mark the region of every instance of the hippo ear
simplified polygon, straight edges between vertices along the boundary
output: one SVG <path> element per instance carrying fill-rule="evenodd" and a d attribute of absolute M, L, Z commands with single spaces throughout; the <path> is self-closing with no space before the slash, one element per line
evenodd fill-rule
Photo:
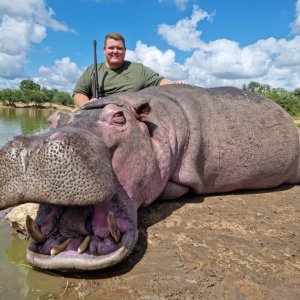
<path fill-rule="evenodd" d="M 70 113 L 62 111 L 56 111 L 47 118 L 49 119 L 47 119 L 49 123 L 51 128 L 55 128 L 60 127 L 64 125 L 66 125 L 72 122 L 73 120 L 73 115 Z"/>
<path fill-rule="evenodd" d="M 137 119 L 142 120 L 144 116 L 148 115 L 150 113 L 151 109 L 151 107 L 148 102 L 145 102 L 141 104 L 137 107 L 135 107 L 135 110 L 138 116 L 137 115 Z"/>

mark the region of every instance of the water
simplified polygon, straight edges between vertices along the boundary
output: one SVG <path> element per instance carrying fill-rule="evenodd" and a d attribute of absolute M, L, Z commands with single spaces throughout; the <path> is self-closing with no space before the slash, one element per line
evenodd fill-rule
<path fill-rule="evenodd" d="M 25 134 L 32 134 L 48 129 L 48 123 L 47 119 L 53 111 L 44 109 L 17 108 L 19 109 L 11 108 L 0 108 L 0 147 L 2 146 L 15 135 Z"/>
<path fill-rule="evenodd" d="M 63 296 L 64 290 L 68 283 L 66 279 L 55 274 L 47 273 L 35 270 L 28 265 L 25 258 L 28 241 L 13 239 L 10 235 L 10 227 L 4 219 L 4 211 L 0 212 L 0 300 L 16 299 L 20 300 L 24 299 L 28 300 L 39 299 L 67 299 Z M 0 108 L 0 147 L 2 146 L 15 135 L 32 134 L 49 129 L 47 118 L 53 111 L 49 110 L 20 108 L 16 109 L 12 108 Z"/>

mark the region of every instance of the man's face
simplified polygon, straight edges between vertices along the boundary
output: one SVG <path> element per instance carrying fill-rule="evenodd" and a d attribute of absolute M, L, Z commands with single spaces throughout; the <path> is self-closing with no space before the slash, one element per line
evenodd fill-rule
<path fill-rule="evenodd" d="M 105 55 L 108 67 L 114 69 L 120 67 L 124 62 L 125 54 L 126 50 L 124 46 L 123 41 L 119 40 L 108 38 L 105 45 L 104 50 Z"/>

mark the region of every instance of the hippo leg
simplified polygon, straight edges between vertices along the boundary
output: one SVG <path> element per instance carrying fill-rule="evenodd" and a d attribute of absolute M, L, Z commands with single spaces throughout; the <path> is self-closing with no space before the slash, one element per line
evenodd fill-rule
<path fill-rule="evenodd" d="M 159 197 L 160 200 L 170 200 L 179 198 L 188 193 L 189 189 L 189 187 L 176 183 L 169 181 L 162 192 Z"/>

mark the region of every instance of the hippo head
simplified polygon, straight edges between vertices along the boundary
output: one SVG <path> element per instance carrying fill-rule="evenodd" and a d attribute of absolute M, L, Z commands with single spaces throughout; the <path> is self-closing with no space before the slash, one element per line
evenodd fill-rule
<path fill-rule="evenodd" d="M 74 114 L 68 123 L 53 129 L 49 132 L 28 137 L 20 136 L 7 143 L 0 151 L 0 209 L 28 202 L 36 202 L 41 203 L 35 222 L 28 216 L 26 222 L 27 228 L 32 240 L 27 253 L 29 263 L 40 268 L 66 271 L 102 269 L 120 262 L 132 251 L 137 239 L 137 210 L 140 205 L 149 203 L 157 197 L 162 189 L 151 189 L 153 185 L 159 186 L 163 184 L 157 166 L 157 160 L 154 153 L 150 127 L 143 119 L 150 111 L 149 103 L 141 103 L 137 108 L 124 104 L 107 103 L 98 101 L 87 105 Z"/>

